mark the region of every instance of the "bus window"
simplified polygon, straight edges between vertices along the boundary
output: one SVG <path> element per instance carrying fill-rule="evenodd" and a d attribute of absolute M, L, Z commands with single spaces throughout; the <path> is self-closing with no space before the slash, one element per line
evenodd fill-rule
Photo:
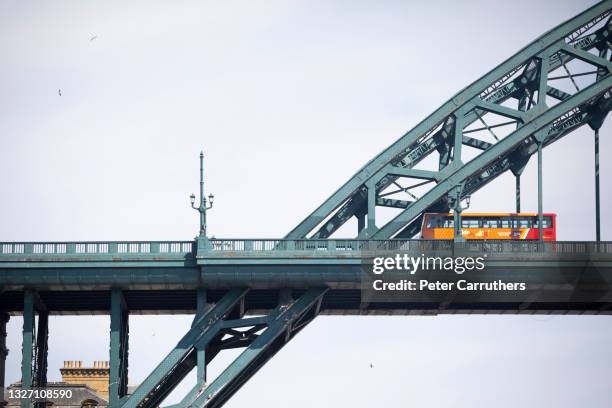
<path fill-rule="evenodd" d="M 552 217 L 548 216 L 544 216 L 543 219 L 543 228 L 548 228 L 552 227 Z M 533 224 L 534 228 L 539 228 L 539 217 L 535 216 L 537 217 L 534 217 Z"/>
<path fill-rule="evenodd" d="M 442 228 L 443 226 L 444 221 L 444 217 L 440 216 L 430 216 L 427 225 L 428 228 Z"/>
<path fill-rule="evenodd" d="M 450 217 L 446 217 L 444 223 L 444 228 L 454 228 L 454 218 Z"/>
<path fill-rule="evenodd" d="M 500 221 L 500 228 L 512 228 L 512 219 L 508 218 L 501 218 Z"/>
<path fill-rule="evenodd" d="M 543 227 L 548 228 L 552 227 L 552 217 L 548 216 L 544 216 L 546 217 L 543 217 Z"/>
<path fill-rule="evenodd" d="M 471 217 L 469 218 L 463 218 L 461 223 L 463 228 L 479 228 L 479 220 L 476 218 Z"/>
<path fill-rule="evenodd" d="M 517 228 L 531 228 L 531 220 L 528 218 L 519 218 L 515 220 L 516 229 Z"/>
<path fill-rule="evenodd" d="M 499 228 L 500 221 L 498 218 L 488 217 L 484 217 L 482 222 L 483 226 L 483 228 Z"/>

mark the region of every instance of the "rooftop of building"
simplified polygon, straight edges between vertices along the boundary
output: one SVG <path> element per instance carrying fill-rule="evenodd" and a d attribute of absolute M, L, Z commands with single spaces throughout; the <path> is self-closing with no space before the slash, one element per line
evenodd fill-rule
<path fill-rule="evenodd" d="M 70 391 L 69 395 L 63 393 L 67 398 L 50 398 L 40 399 L 40 401 L 47 401 L 46 405 L 55 408 L 93 407 L 104 408 L 108 406 L 108 401 L 97 394 L 93 388 L 85 384 L 74 384 L 63 382 L 48 382 L 45 390 L 55 390 Z M 14 391 L 21 390 L 21 382 L 17 382 L 9 386 L 5 391 L 5 398 L 7 402 L 7 407 L 17 407 L 21 405 L 21 399 L 18 398 Z"/>
<path fill-rule="evenodd" d="M 35 395 L 38 401 L 46 401 L 47 406 L 55 408 L 65 408 L 82 407 L 91 408 L 96 407 L 103 408 L 108 406 L 108 389 L 110 369 L 108 361 L 94 361 L 89 367 L 79 360 L 67 360 L 59 370 L 63 381 L 55 382 L 48 382 L 44 388 L 45 392 L 38 388 L 39 395 Z M 4 396 L 8 407 L 21 406 L 20 393 L 22 381 L 10 385 L 5 391 Z M 55 389 L 59 392 L 49 395 L 49 391 L 53 392 Z"/>

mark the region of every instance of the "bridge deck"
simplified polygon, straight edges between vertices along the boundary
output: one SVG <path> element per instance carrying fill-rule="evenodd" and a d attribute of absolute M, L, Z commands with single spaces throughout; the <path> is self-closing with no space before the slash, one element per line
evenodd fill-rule
<path fill-rule="evenodd" d="M 555 281 L 567 270 L 582 265 L 595 265 L 607 276 L 612 276 L 612 242 L 471 241 L 467 242 L 407 240 L 295 240 L 273 239 L 214 239 L 207 248 L 198 250 L 198 241 L 72 242 L 0 243 L 0 309 L 15 313 L 22 311 L 23 289 L 36 288 L 52 313 L 108 313 L 111 288 L 123 288 L 130 310 L 134 313 L 192 313 L 195 309 L 196 287 L 210 288 L 210 300 L 219 299 L 228 288 L 242 286 L 253 288 L 246 299 L 246 307 L 252 314 L 274 307 L 280 287 L 293 288 L 297 293 L 313 286 L 324 285 L 331 288 L 323 301 L 322 312 L 329 314 L 410 314 L 465 313 L 605 313 L 612 309 L 608 302 L 548 304 L 499 303 L 467 304 L 413 303 L 362 303 L 360 287 L 363 258 L 375 254 L 405 252 L 417 255 L 434 253 L 443 256 L 486 256 L 491 276 L 503 278 L 509 274 L 525 276 L 535 273 Z"/>

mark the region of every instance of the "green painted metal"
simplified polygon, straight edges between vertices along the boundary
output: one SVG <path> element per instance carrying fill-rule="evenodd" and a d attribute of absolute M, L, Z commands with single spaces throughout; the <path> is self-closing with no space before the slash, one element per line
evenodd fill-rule
<path fill-rule="evenodd" d="M 89 273 L 93 274 L 102 269 L 109 269 L 104 275 L 121 283 L 136 282 L 150 284 L 197 284 L 200 267 L 214 258 L 240 256 L 247 253 L 261 259 L 263 263 L 268 263 L 267 259 L 281 258 L 286 259 L 295 258 L 295 263 L 304 258 L 321 260 L 329 258 L 339 259 L 360 257 L 361 251 L 431 247 L 437 245 L 445 247 L 449 244 L 438 240 L 431 241 L 407 239 L 275 239 L 263 239 L 210 239 L 210 247 L 196 255 L 188 262 L 178 262 L 170 265 L 166 259 L 155 253 L 140 253 L 137 260 L 133 259 L 134 254 L 104 254 L 94 258 L 91 254 L 46 253 L 43 257 L 37 258 L 38 254 L 5 252 L 0 255 L 0 281 L 10 283 L 20 281 L 26 285 L 28 281 L 21 270 L 25 269 L 50 285 L 55 282 L 53 275 L 58 268 L 62 269 L 64 283 L 86 282 L 82 278 Z M 496 248 L 499 243 L 472 242 L 471 245 L 487 253 L 487 248 Z M 43 242 L 35 244 L 42 246 L 63 246 L 61 242 Z M 17 246 L 22 244 L 16 243 L 0 243 L 0 248 Z M 552 251 L 553 247 L 544 245 L 539 248 L 543 251 Z M 576 246 L 577 250 L 583 246 Z M 122 272 L 129 270 L 129 274 Z"/>
<path fill-rule="evenodd" d="M 61 262 L 65 268 L 97 268 L 101 267 L 158 268 L 182 268 L 195 266 L 195 256 L 196 246 L 194 241 L 108 241 L 104 242 L 87 241 L 83 242 L 22 242 L 0 243 L 0 271 L 12 268 L 46 268 Z"/>
<path fill-rule="evenodd" d="M 235 392 L 260 366 L 286 343 L 295 334 L 318 314 L 321 300 L 327 289 L 322 288 L 308 291 L 297 300 L 288 299 L 268 316 L 240 319 L 242 313 L 238 312 L 237 319 L 232 320 L 236 307 L 240 307 L 246 293 L 247 289 L 232 289 L 212 307 L 205 310 L 204 291 L 200 291 L 200 306 L 192 327 L 178 344 L 145 380 L 137 388 L 132 395 L 122 400 L 115 399 L 111 406 L 132 407 L 156 407 L 198 363 L 199 357 L 205 358 L 204 367 L 223 349 L 239 347 L 246 347 L 245 351 L 209 386 L 202 379 L 200 369 L 197 383 L 178 406 L 203 406 L 216 401 L 225 400 Z M 113 312 L 120 311 L 119 291 L 113 291 L 114 303 Z M 236 328 L 253 327 L 246 331 L 235 331 Z M 283 342 L 276 341 L 284 333 Z M 202 350 L 209 350 L 206 354 L 198 354 Z M 117 375 L 113 371 L 111 382 Z M 235 336 L 227 339 L 227 335 Z"/>
<path fill-rule="evenodd" d="M 537 152 L 538 174 L 538 240 L 543 242 L 543 191 L 542 158 L 542 142 L 538 142 L 537 145 L 538 147 Z"/>
<path fill-rule="evenodd" d="M 125 401 L 122 405 L 123 408 L 157 406 L 197 363 L 195 354 L 197 345 L 200 341 L 204 345 L 212 339 L 222 325 L 223 320 L 247 293 L 247 289 L 238 288 L 231 290 L 205 314 L 197 318 L 192 327 L 183 337 L 175 347 Z"/>
<path fill-rule="evenodd" d="M 323 295 L 327 292 L 327 288 L 317 288 L 309 290 L 296 301 L 291 300 L 282 303 L 269 315 L 267 328 L 253 340 L 251 344 L 208 386 L 202 389 L 195 399 L 185 406 L 190 407 L 220 407 L 264 364 L 300 330 L 313 319 L 318 313 Z M 310 310 L 314 311 L 304 320 L 305 315 Z"/>
<path fill-rule="evenodd" d="M 554 126 L 553 122 L 578 106 L 584 105 L 593 98 L 606 93 L 612 84 L 611 76 L 606 76 L 598 86 L 591 86 L 575 94 L 572 98 L 562 102 L 539 115 L 535 115 L 532 119 L 523 126 L 497 143 L 477 157 L 447 176 L 426 194 L 380 229 L 372 237 L 382 239 L 392 236 L 400 230 L 409 222 L 439 200 L 445 197 L 456 184 L 466 180 L 471 177 L 478 177 L 488 170 L 481 170 L 495 164 L 499 158 L 509 154 L 524 140 L 532 137 L 533 133 L 544 130 L 548 132 L 549 126 Z"/>
<path fill-rule="evenodd" d="M 186 275 L 192 270 L 199 271 L 198 267 L 217 257 L 232 257 L 250 253 L 266 262 L 264 258 L 276 258 L 317 259 L 334 258 L 338 259 L 360 257 L 361 251 L 405 249 L 417 248 L 416 250 L 438 246 L 445 248 L 452 244 L 442 240 L 398 239 L 296 239 L 298 240 L 265 238 L 259 239 L 224 239 L 210 239 L 210 248 L 197 254 L 189 265 L 177 264 L 175 268 L 168 267 L 165 261 L 154 254 L 142 258 L 137 262 L 131 261 L 131 256 L 115 256 L 112 262 L 102 262 L 87 255 L 75 254 L 69 255 L 48 254 L 45 258 L 35 262 L 25 258 L 23 254 L 4 254 L 0 262 L 0 277 L 4 283 L 13 270 L 26 269 L 41 272 L 48 268 L 63 268 L 68 276 L 74 273 L 75 278 L 87 273 L 89 269 L 94 270 L 103 268 L 121 270 L 130 270 L 130 280 L 139 278 L 139 271 L 147 272 L 153 277 L 159 274 L 175 277 L 178 283 L 185 282 L 194 283 L 193 278 L 186 280 L 179 276 Z M 588 247 L 591 243 L 584 241 L 558 241 L 555 246 L 545 245 L 539 247 L 538 251 L 553 252 L 555 247 L 576 248 L 574 253 L 579 253 L 581 249 Z M 508 245 L 526 244 L 528 241 L 493 242 L 489 241 L 471 241 L 469 245 L 486 253 L 492 248 Z M 61 243 L 39 243 L 43 245 L 61 245 Z M 519 245 L 514 252 L 529 246 Z M 143 280 L 148 283 L 154 283 L 155 279 Z M 524 249 L 527 254 L 534 251 L 530 249 Z M 0 245 L 15 245 L 12 243 L 0 243 Z M 455 194 L 459 191 L 455 185 Z M 112 272 L 106 272 L 111 277 Z"/>
<path fill-rule="evenodd" d="M 110 381 L 110 407 L 156 407 L 193 368 L 197 367 L 197 383 L 177 406 L 216 407 L 223 405 L 258 369 L 319 313 L 326 290 L 353 290 L 359 287 L 362 256 L 369 251 L 406 251 L 418 254 L 434 250 L 442 254 L 486 254 L 497 275 L 507 273 L 509 267 L 523 266 L 525 272 L 562 275 L 566 268 L 591 261 L 607 271 L 612 267 L 612 242 L 599 242 L 599 127 L 612 107 L 610 49 L 612 0 L 605 0 L 550 31 L 456 95 L 369 163 L 287 235 L 286 239 L 208 239 L 206 232 L 206 210 L 211 208 L 205 198 L 203 153 L 200 157 L 200 206 L 191 205 L 200 213 L 200 233 L 196 241 L 22 242 L 0 243 L 0 284 L 4 290 L 24 291 L 24 315 L 22 372 L 24 388 L 46 383 L 48 314 L 34 290 L 109 290 L 111 298 Z M 538 154 L 538 206 L 540 238 L 542 225 L 542 149 L 586 123 L 595 129 L 595 149 L 597 242 L 461 242 L 412 240 L 424 212 L 456 210 L 456 238 L 461 238 L 461 199 L 479 189 L 510 169 L 516 177 L 516 208 L 520 212 L 520 175 L 530 156 Z M 127 289 L 191 289 L 197 291 L 196 317 L 190 330 L 135 391 L 127 397 L 128 310 L 121 291 Z M 260 289 L 274 289 L 280 293 L 279 305 L 268 315 L 244 318 L 246 293 Z M 222 350 L 244 347 L 243 353 L 210 384 L 206 384 L 206 367 Z M 566 65 L 575 59 L 596 67 L 596 81 L 581 90 L 574 78 L 587 73 L 572 74 Z M 358 220 L 357 237 L 370 239 L 341 240 L 327 239 L 353 216 Z M 379 205 L 402 210 L 387 224 L 377 226 L 376 209 Z M 430 154 L 439 154 L 437 171 L 422 170 L 415 167 Z M 221 300 L 207 307 L 208 291 L 220 288 L 228 291 Z M 564 92 L 553 85 L 556 79 L 570 79 L 577 92 Z M 463 144 L 480 151 L 470 162 L 462 156 Z M 486 119 L 491 113 L 505 117 L 503 123 L 490 124 Z M 419 198 L 410 191 L 423 185 L 432 188 Z M 291 288 L 302 291 L 313 286 L 295 301 L 289 296 Z M 500 127 L 514 125 L 512 133 L 498 138 Z M 34 333 L 35 309 L 39 311 L 38 337 Z M 391 197 L 398 192 L 405 192 L 411 199 L 404 200 Z M 484 132 L 495 141 L 480 140 L 477 132 Z M 550 76 L 557 69 L 564 69 L 567 75 Z M 415 180 L 414 185 L 401 184 L 407 178 Z M 547 97 L 559 103 L 547 105 Z M 22 406 L 32 405 L 24 399 Z"/>
<path fill-rule="evenodd" d="M 7 290 L 15 290 L 15 288 L 34 287 L 46 290 L 66 290 L 70 287 L 74 290 L 92 290 L 109 284 L 114 287 L 149 290 L 147 289 L 179 289 L 185 287 L 193 288 L 200 285 L 200 268 L 190 267 L 184 267 L 166 268 L 162 266 L 157 266 L 153 263 L 147 267 L 141 267 L 106 264 L 102 267 L 89 266 L 86 261 L 78 261 L 80 267 L 66 267 L 66 262 L 47 262 L 43 266 L 35 268 L 27 265 L 14 264 L 10 269 L 4 269 L 0 267 L 0 280 L 6 284 Z"/>
<path fill-rule="evenodd" d="M 6 346 L 6 342 L 7 334 L 6 326 L 11 316 L 7 313 L 0 313 L 0 391 L 0 405 L 6 405 L 7 401 L 7 397 L 5 394 L 5 374 L 6 358 L 8 354 L 8 350 Z M 2 292 L 0 289 L 0 293 Z"/>
<path fill-rule="evenodd" d="M 594 156 L 595 178 L 595 207 L 596 211 L 595 215 L 596 231 L 596 241 L 599 242 L 601 241 L 601 231 L 600 208 L 600 195 L 599 172 L 599 128 L 594 129 L 594 144 L 595 152 Z"/>
<path fill-rule="evenodd" d="M 109 407 L 114 408 L 120 406 L 120 402 L 127 394 L 128 379 L 129 327 L 129 311 L 121 290 L 114 288 L 111 292 L 111 306 L 110 315 L 111 319 L 110 328 L 110 362 L 109 385 Z"/>
<path fill-rule="evenodd" d="M 213 199 L 214 197 L 211 193 L 209 196 L 209 201 L 208 205 L 205 194 L 204 183 L 204 156 L 202 151 L 200 154 L 200 191 L 199 204 L 197 207 L 194 205 L 195 197 L 192 193 L 191 198 L 191 204 L 192 208 L 199 212 L 200 217 L 200 221 L 199 238 L 205 241 L 207 240 L 206 221 L 206 211 L 212 208 L 213 204 Z"/>
<path fill-rule="evenodd" d="M 24 293 L 23 329 L 22 342 L 22 362 L 21 366 L 22 384 L 22 389 L 31 389 L 33 385 L 34 338 L 35 312 L 34 307 L 34 292 L 31 290 L 26 290 Z M 27 399 L 21 399 L 21 408 L 29 408 L 33 405 L 31 400 Z"/>
<path fill-rule="evenodd" d="M 301 288 L 324 285 L 343 288 L 356 287 L 359 281 L 359 271 L 364 255 L 376 251 L 404 251 L 418 255 L 435 251 L 448 254 L 461 252 L 469 256 L 487 255 L 490 262 L 499 260 L 511 264 L 519 259 L 526 263 L 525 269 L 541 267 L 543 261 L 557 263 L 560 273 L 574 262 L 597 260 L 607 263 L 612 262 L 612 242 L 592 242 L 482 241 L 457 242 L 437 240 L 430 241 L 422 240 L 247 240 L 240 239 L 228 240 L 216 239 L 211 241 L 213 249 L 197 257 L 197 268 L 173 268 L 170 272 L 163 268 L 128 268 L 124 266 L 97 268 L 65 268 L 65 261 L 49 262 L 46 268 L 35 269 L 28 267 L 5 270 L 0 267 L 0 278 L 8 290 L 18 291 L 31 287 L 47 291 L 84 290 L 109 290 L 116 287 L 125 290 L 173 290 L 207 288 L 225 288 L 244 285 L 259 289 L 274 288 L 284 285 L 294 288 Z M 85 265 L 85 261 L 73 261 Z"/>
<path fill-rule="evenodd" d="M 206 366 L 206 347 L 199 347 L 197 350 L 197 384 L 201 386 L 206 382 L 207 375 Z M 197 288 L 197 303 L 196 318 L 194 322 L 199 318 L 205 314 L 208 306 L 207 301 L 207 292 L 205 288 Z"/>
<path fill-rule="evenodd" d="M 185 396 L 180 403 L 170 406 L 172 408 L 212 406 L 221 406 L 234 393 L 270 358 L 311 321 L 318 315 L 323 295 L 327 292 L 326 288 L 307 290 L 299 299 L 293 300 L 288 291 L 280 291 L 285 295 L 279 297 L 279 306 L 266 316 L 247 318 L 230 319 L 231 314 L 227 314 L 214 322 L 210 322 L 210 330 L 195 343 L 196 349 L 207 348 L 206 364 L 210 363 L 221 350 L 240 348 L 246 348 L 210 385 L 199 381 Z M 154 406 L 162 399 L 154 398 L 145 402 L 141 406 Z M 238 332 L 237 328 L 247 329 Z M 196 321 L 200 320 L 196 315 Z"/>
<path fill-rule="evenodd" d="M 470 194 L 511 167 L 515 160 L 513 154 L 519 148 L 523 148 L 520 142 L 529 139 L 535 131 L 540 130 L 556 134 L 545 141 L 546 146 L 588 121 L 585 116 L 578 122 L 575 117 L 588 115 L 595 105 L 607 104 L 608 96 L 604 96 L 609 87 L 610 63 L 606 58 L 592 54 L 591 49 L 609 49 L 610 23 L 609 19 L 612 2 L 608 0 L 596 5 L 545 34 L 499 66 L 463 90 L 395 143 L 372 160 L 316 210 L 288 234 L 286 238 L 326 238 L 353 215 L 357 215 L 366 190 L 369 213 L 373 211 L 371 204 L 397 177 L 389 172 L 389 165 L 407 168 L 403 175 L 418 178 L 408 171 L 427 155 L 437 150 L 440 154 L 440 170 L 436 176 L 430 175 L 440 185 L 450 178 L 454 178 L 454 185 L 468 177 L 488 179 L 483 183 L 470 182 L 465 194 Z M 578 97 L 582 92 L 573 95 L 560 91 L 549 84 L 547 74 L 576 58 L 594 65 L 602 72 L 589 93 L 600 98 L 584 100 Z M 463 129 L 475 121 L 481 120 L 484 112 L 493 112 L 517 120 L 516 132 L 494 143 L 465 139 Z M 431 195 L 412 202 L 398 217 L 374 232 L 369 228 L 369 237 L 388 238 L 398 234 L 403 238 L 402 231 L 415 231 L 410 222 L 440 203 L 440 199 L 449 192 L 449 187 L 433 200 Z M 470 175 L 463 171 L 466 166 L 461 166 L 461 145 L 464 141 L 468 145 L 482 147 L 482 153 L 468 164 L 475 164 L 476 168 Z M 547 107 L 545 97 L 549 94 L 562 100 L 564 110 Z M 522 130 L 529 130 L 511 145 L 502 150 L 497 147 Z M 494 175 L 487 172 L 487 168 L 496 162 L 505 168 Z M 501 104 L 512 99 L 523 101 L 517 110 Z M 378 180 L 376 194 L 366 189 L 373 180 Z M 562 123 L 566 131 L 560 133 L 557 128 Z M 319 231 L 314 229 L 326 219 Z M 490 126 L 484 126 L 488 131 L 492 130 Z M 501 164 L 504 160 L 511 164 Z"/>
<path fill-rule="evenodd" d="M 43 388 L 47 386 L 47 368 L 48 346 L 48 339 L 49 335 L 48 328 L 48 321 L 49 313 L 45 310 L 40 310 L 38 317 L 38 327 L 36 333 L 36 344 L 34 356 L 34 386 L 38 388 Z M 34 403 L 34 407 L 39 408 L 45 408 L 47 404 L 43 401 L 38 401 Z"/>
<path fill-rule="evenodd" d="M 520 213 L 521 211 L 521 186 L 520 175 L 516 175 L 518 176 L 515 176 L 515 189 L 516 209 L 516 213 Z"/>
<path fill-rule="evenodd" d="M 64 256 L 68 258 L 75 256 L 86 257 L 90 260 L 102 260 L 119 256 L 124 258 L 138 260 L 141 255 L 154 256 L 158 259 L 168 260 L 183 259 L 187 256 L 194 254 L 195 249 L 193 241 L 85 241 L 81 242 L 22 242 L 0 243 L 0 259 L 7 257 L 29 259 L 43 259 L 49 256 Z"/>
<path fill-rule="evenodd" d="M 48 343 L 48 339 L 49 335 L 48 326 L 49 312 L 44 308 L 40 307 L 40 301 L 39 303 L 38 324 L 36 334 L 36 344 L 34 358 L 34 371 L 33 375 L 34 381 L 34 387 L 43 388 L 47 386 L 47 373 Z M 39 401 L 34 403 L 35 408 L 44 408 L 46 405 L 44 401 Z"/>
<path fill-rule="evenodd" d="M 40 299 L 37 292 L 27 288 L 24 292 L 23 327 L 22 360 L 22 389 L 31 389 L 34 387 L 45 387 L 47 383 L 48 328 L 48 312 L 45 306 Z M 21 404 L 22 408 L 29 407 L 43 407 L 44 402 L 35 402 L 29 399 L 22 399 Z M 38 326 L 36 331 L 36 313 L 38 310 Z"/>

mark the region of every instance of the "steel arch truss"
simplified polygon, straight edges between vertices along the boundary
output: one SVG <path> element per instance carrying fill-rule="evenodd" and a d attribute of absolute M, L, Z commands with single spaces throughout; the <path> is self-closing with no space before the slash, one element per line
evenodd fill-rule
<path fill-rule="evenodd" d="M 419 230 L 423 213 L 448 211 L 454 195 L 466 196 L 478 190 L 509 169 L 518 177 L 540 142 L 544 148 L 584 124 L 598 129 L 610 109 L 612 78 L 610 74 L 612 53 L 610 40 L 612 0 L 607 0 L 596 5 L 545 34 L 499 66 L 457 94 L 436 111 L 371 161 L 286 236 L 291 239 L 312 238 L 323 239 L 329 237 L 354 216 L 358 221 L 358 236 L 377 239 L 413 237 Z M 376 226 L 376 209 L 382 207 L 396 208 L 397 214 L 383 225 Z M 418 168 L 419 164 L 435 162 L 435 170 Z"/>
<path fill-rule="evenodd" d="M 205 356 L 204 365 L 208 364 L 222 351 L 227 349 L 244 348 L 243 352 L 209 384 L 199 379 L 197 383 L 181 402 L 171 407 L 220 407 L 253 375 L 277 352 L 303 328 L 318 315 L 326 288 L 316 288 L 308 290 L 294 300 L 289 290 L 280 291 L 278 306 L 266 316 L 244 317 L 244 298 L 248 290 L 244 288 L 230 289 L 218 302 L 196 317 L 191 328 L 173 349 L 131 395 L 122 398 L 116 405 L 124 408 L 147 407 L 157 407 L 164 399 L 198 363 L 202 350 Z M 204 371 L 205 367 L 200 367 L 199 373 Z"/>

